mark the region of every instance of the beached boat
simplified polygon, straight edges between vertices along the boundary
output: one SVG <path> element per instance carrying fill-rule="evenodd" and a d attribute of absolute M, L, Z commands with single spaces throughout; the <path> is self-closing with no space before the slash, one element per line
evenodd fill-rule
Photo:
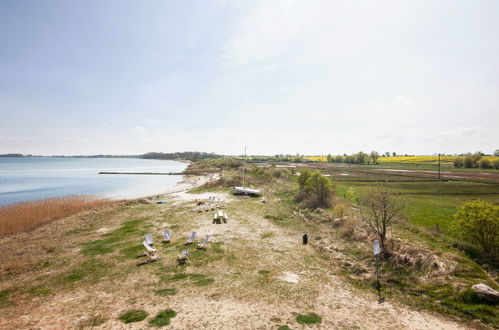
<path fill-rule="evenodd" d="M 236 194 L 249 195 L 254 196 L 258 196 L 261 194 L 260 190 L 248 188 L 246 187 L 236 187 L 238 186 L 234 187 L 234 193 Z"/>
<path fill-rule="evenodd" d="M 245 179 L 245 169 L 246 161 L 245 163 L 246 153 L 246 145 L 245 148 L 244 156 L 245 156 L 243 163 L 242 185 L 243 186 L 235 186 L 234 188 L 234 192 L 232 192 L 236 195 L 258 196 L 261 194 L 260 190 L 244 187 Z"/>

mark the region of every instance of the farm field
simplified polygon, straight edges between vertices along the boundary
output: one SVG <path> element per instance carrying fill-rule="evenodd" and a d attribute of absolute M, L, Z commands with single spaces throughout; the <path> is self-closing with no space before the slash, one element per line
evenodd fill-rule
<path fill-rule="evenodd" d="M 388 163 L 396 164 L 417 165 L 434 165 L 438 164 L 439 156 L 400 156 L 386 157 L 380 156 L 377 161 L 381 164 Z M 441 156 L 440 161 L 442 165 L 452 165 L 453 160 L 456 156 Z M 304 156 L 303 158 L 314 161 L 323 162 L 327 162 L 327 156 Z M 489 156 L 482 157 L 492 162 L 499 159 L 499 157 Z"/>
<path fill-rule="evenodd" d="M 394 191 L 403 195 L 408 203 L 407 217 L 412 223 L 430 228 L 435 228 L 437 224 L 445 231 L 452 220 L 452 216 L 463 202 L 475 199 L 480 199 L 499 204 L 499 174 L 483 176 L 478 173 L 466 173 L 457 180 L 445 180 L 439 181 L 435 179 L 435 172 L 428 173 L 401 171 L 392 172 L 388 167 L 385 172 L 381 169 L 373 169 L 368 166 L 361 166 L 343 167 L 329 166 L 320 170 L 325 174 L 330 175 L 339 195 L 346 196 L 347 189 L 353 188 L 359 196 L 371 189 L 376 182 L 385 182 Z M 456 173 L 452 172 L 448 175 L 456 178 Z M 445 174 L 441 177 L 446 178 Z"/>

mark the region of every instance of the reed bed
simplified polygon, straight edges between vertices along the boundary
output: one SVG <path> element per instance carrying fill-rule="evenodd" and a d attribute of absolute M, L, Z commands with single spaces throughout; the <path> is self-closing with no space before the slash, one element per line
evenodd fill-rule
<path fill-rule="evenodd" d="M 79 212 L 96 208 L 110 204 L 112 201 L 105 199 L 99 199 L 94 197 L 84 196 L 64 196 L 66 197 L 52 198 L 16 203 L 0 208 L 0 236 L 12 234 L 20 232 L 32 230 L 38 226 Z"/>

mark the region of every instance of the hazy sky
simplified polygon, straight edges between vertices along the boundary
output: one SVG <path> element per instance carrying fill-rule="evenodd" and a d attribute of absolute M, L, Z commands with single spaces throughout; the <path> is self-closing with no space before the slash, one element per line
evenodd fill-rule
<path fill-rule="evenodd" d="M 296 0 L 101 1 L 37 1 L 2 0 L 0 6 L 0 153 L 15 152 L 41 154 L 132 154 L 154 151 L 166 152 L 192 150 L 239 155 L 247 144 L 249 154 L 274 154 L 279 153 L 322 154 L 377 150 L 412 154 L 453 153 L 480 150 L 489 154 L 499 147 L 499 1 L 465 0 L 370 1 Z"/>

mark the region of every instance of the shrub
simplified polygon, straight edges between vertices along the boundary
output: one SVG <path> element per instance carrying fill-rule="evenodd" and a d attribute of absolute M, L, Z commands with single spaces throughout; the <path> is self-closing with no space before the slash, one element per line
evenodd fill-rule
<path fill-rule="evenodd" d="M 148 315 L 148 313 L 143 310 L 130 310 L 120 315 L 119 319 L 123 322 L 125 323 L 129 323 L 141 321 L 145 319 Z"/>
<path fill-rule="evenodd" d="M 299 174 L 300 174 L 298 177 L 298 182 L 300 190 L 304 190 L 305 189 L 305 185 L 307 181 L 310 177 L 311 175 L 311 171 L 307 169 L 302 169 Z"/>
<path fill-rule="evenodd" d="M 455 221 L 452 227 L 461 239 L 480 248 L 487 255 L 497 252 L 499 245 L 499 206 L 480 200 L 465 202 L 454 216 L 455 217 Z"/>
<path fill-rule="evenodd" d="M 497 159 L 492 163 L 492 167 L 496 169 L 499 169 L 499 159 Z"/>
<path fill-rule="evenodd" d="M 331 200 L 333 189 L 331 182 L 329 179 L 321 174 L 320 171 L 315 171 L 310 174 L 304 185 L 304 188 L 299 191 L 297 196 L 297 200 L 303 200 L 304 204 L 308 207 L 327 207 L 331 205 Z"/>
<path fill-rule="evenodd" d="M 352 218 L 348 218 L 341 226 L 340 231 L 340 235 L 344 238 L 353 238 L 355 233 L 355 229 L 357 225 L 357 221 L 356 220 Z"/>
<path fill-rule="evenodd" d="M 464 160 L 463 157 L 455 157 L 453 160 L 453 166 L 457 168 L 463 167 Z"/>
<path fill-rule="evenodd" d="M 347 206 L 344 204 L 339 204 L 335 206 L 333 210 L 333 215 L 336 217 L 343 218 L 347 213 Z"/>
<path fill-rule="evenodd" d="M 466 168 L 471 168 L 475 167 L 474 159 L 472 155 L 471 154 L 467 154 L 464 158 L 463 161 L 465 169 Z"/>
<path fill-rule="evenodd" d="M 486 169 L 491 168 L 491 164 L 489 160 L 486 158 L 482 158 L 480 161 L 480 167 Z"/>

